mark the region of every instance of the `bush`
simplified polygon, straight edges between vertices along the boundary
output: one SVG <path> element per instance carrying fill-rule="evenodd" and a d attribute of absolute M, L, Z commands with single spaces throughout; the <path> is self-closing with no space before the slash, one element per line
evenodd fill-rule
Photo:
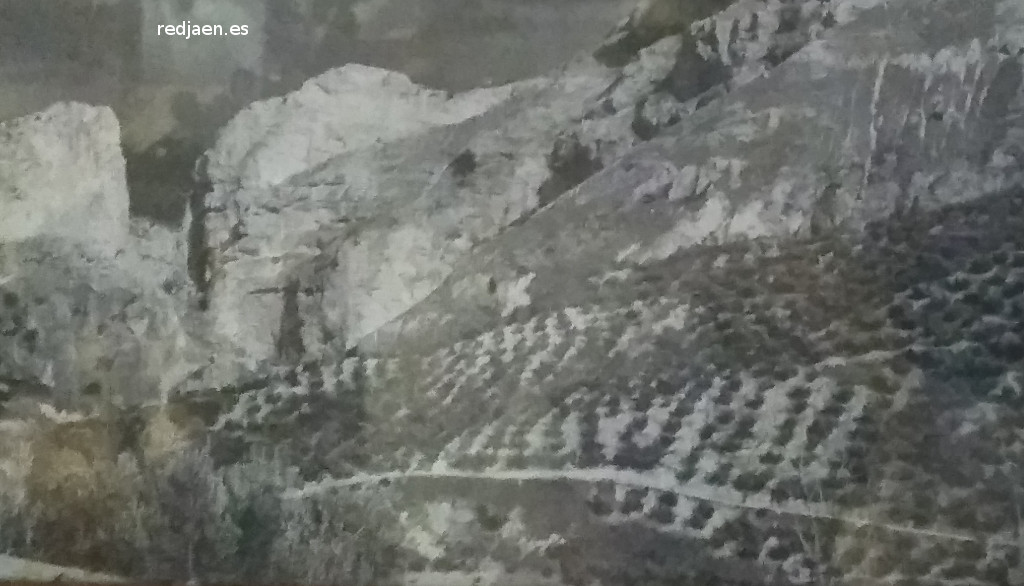
<path fill-rule="evenodd" d="M 389 517 L 389 512 L 384 500 L 371 490 L 364 492 L 333 492 L 287 502 L 281 532 L 275 541 L 273 549 L 275 581 L 283 583 L 318 584 L 344 584 L 353 586 L 376 585 L 384 586 L 395 583 L 399 562 L 397 553 L 399 537 L 394 519 Z"/>
<path fill-rule="evenodd" d="M 231 578 L 241 532 L 229 513 L 230 508 L 229 493 L 224 481 L 215 471 L 208 450 L 192 447 L 158 468 L 143 473 L 139 511 L 143 541 L 144 574 L 146 578 L 179 581 L 220 581 Z"/>

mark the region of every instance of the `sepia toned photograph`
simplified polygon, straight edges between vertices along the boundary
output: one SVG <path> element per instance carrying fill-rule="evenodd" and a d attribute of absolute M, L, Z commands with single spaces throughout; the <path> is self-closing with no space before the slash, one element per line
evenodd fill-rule
<path fill-rule="evenodd" d="M 0 584 L 296 585 L 319 586 L 1024 586 L 1024 0 L 0 0 Z"/>

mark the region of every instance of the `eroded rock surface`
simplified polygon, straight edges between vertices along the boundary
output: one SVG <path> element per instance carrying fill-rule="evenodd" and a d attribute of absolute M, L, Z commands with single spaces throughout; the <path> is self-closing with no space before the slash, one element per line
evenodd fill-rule
<path fill-rule="evenodd" d="M 400 73 L 358 65 L 348 65 L 312 79 L 294 93 L 251 105 L 233 119 L 225 129 L 209 154 L 208 177 L 217 184 L 237 182 L 243 188 L 272 187 L 294 175 L 348 151 L 362 149 L 376 143 L 393 141 L 423 132 L 431 127 L 453 124 L 482 113 L 508 96 L 510 89 L 476 90 L 452 97 L 445 92 L 416 85 Z"/>
<path fill-rule="evenodd" d="M 302 325 L 302 350 L 316 352 L 328 342 L 319 325 L 342 343 L 373 330 L 428 294 L 445 278 L 453 259 L 539 205 L 543 183 L 550 178 L 549 159 L 560 130 L 582 115 L 586 97 L 600 92 L 612 79 L 603 68 L 593 66 L 550 82 L 542 80 L 445 99 L 421 87 L 413 97 L 403 98 L 410 86 L 366 86 L 365 111 L 337 113 L 351 121 L 352 136 L 339 131 L 336 137 L 351 146 L 333 145 L 337 154 L 321 165 L 322 157 L 300 161 L 305 171 L 274 187 L 239 187 L 212 171 L 212 192 L 205 198 L 202 217 L 205 247 L 209 250 L 209 303 L 219 331 L 246 345 L 241 351 L 253 362 L 274 358 L 289 283 L 297 285 L 293 306 Z M 394 125 L 359 134 L 367 119 L 391 118 L 389 100 L 412 101 L 423 120 L 393 118 Z M 454 122 L 455 111 L 466 121 L 442 125 L 443 120 Z M 335 74 L 349 80 L 351 73 L 343 69 Z M 210 154 L 214 168 L 220 150 Z M 268 153 L 281 147 L 271 140 Z M 288 111 L 290 98 L 279 107 Z"/>
<path fill-rule="evenodd" d="M 57 237 L 110 251 L 123 245 L 128 233 L 128 196 L 125 181 L 125 167 L 120 148 L 119 123 L 111 110 L 73 103 L 56 105 L 43 112 L 0 124 L 0 241 L 11 242 L 28 239 L 40 235 Z"/>
<path fill-rule="evenodd" d="M 102 571 L 183 567 L 215 579 L 380 584 L 389 579 L 580 584 L 1009 584 L 1023 580 L 1018 522 L 1024 306 L 1024 127 L 1024 10 L 1007 0 L 742 2 L 647 3 L 597 52 L 540 79 L 450 98 L 378 70 L 351 68 L 328 73 L 285 99 L 254 105 L 228 126 L 206 163 L 186 235 L 137 224 L 131 253 L 85 258 L 59 238 L 39 234 L 5 246 L 0 356 L 17 421 L 0 430 L 30 447 L 1 452 L 7 498 L 19 502 L 74 501 L 45 518 L 49 531 L 70 527 L 67 550 Z M 120 399 L 145 386 L 166 400 L 90 413 L 73 399 L 101 372 L 97 387 Z M 85 494 L 131 503 L 139 515 L 100 522 Z M 37 386 L 48 401 L 37 426 L 25 413 Z M 140 550 L 129 543 L 140 527 L 161 538 Z M 71 491 L 72 473 L 80 470 L 91 492 Z"/>
<path fill-rule="evenodd" d="M 667 34 L 638 49 L 634 59 L 621 68 L 607 68 L 583 57 L 549 77 L 496 89 L 458 95 L 443 103 L 433 94 L 375 70 L 347 68 L 325 75 L 324 80 L 343 80 L 354 104 L 372 101 L 378 115 L 392 121 L 366 135 L 344 107 L 311 113 L 310 106 L 331 99 L 315 79 L 294 96 L 254 106 L 234 120 L 210 156 L 211 191 L 201 209 L 204 250 L 210 252 L 203 282 L 219 329 L 245 345 L 239 351 L 251 365 L 270 359 L 279 351 L 287 287 L 294 282 L 293 322 L 301 323 L 301 354 L 318 352 L 333 341 L 345 345 L 361 341 L 435 291 L 469 250 L 514 224 L 527 224 L 530 217 L 597 172 L 616 163 L 638 144 L 656 137 L 721 96 L 778 64 L 764 57 L 780 44 L 773 32 L 781 6 L 738 4 L 718 18 L 723 22 L 751 21 L 748 34 L 763 39 L 719 56 L 689 32 Z M 290 178 L 275 186 L 262 185 L 221 170 L 271 156 Z M 802 12 L 791 27 L 804 43 L 827 29 L 828 10 L 819 6 Z M 411 92 L 442 110 L 412 124 L 404 106 Z M 497 297 L 515 296 L 518 284 L 496 275 L 494 286 Z M 464 123 L 437 124 L 452 108 L 464 112 Z M 692 20 L 694 29 L 717 31 L 719 20 Z M 256 120 L 274 120 L 266 133 Z M 297 148 L 299 142 L 313 144 L 313 149 Z M 395 107 L 406 114 L 391 116 Z M 308 325 L 316 323 L 330 335 Z"/>

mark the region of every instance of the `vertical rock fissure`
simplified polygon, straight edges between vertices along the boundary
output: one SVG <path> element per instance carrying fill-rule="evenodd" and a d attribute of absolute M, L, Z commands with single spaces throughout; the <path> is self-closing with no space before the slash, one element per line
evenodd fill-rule
<path fill-rule="evenodd" d="M 276 342 L 276 351 L 279 359 L 285 364 L 292 366 L 298 366 L 305 352 L 302 336 L 303 321 L 300 312 L 298 299 L 300 284 L 298 279 L 292 278 L 282 289 L 282 298 L 283 302 L 278 334 Z"/>
<path fill-rule="evenodd" d="M 209 271 L 210 251 L 207 241 L 207 236 L 205 220 L 208 209 L 206 205 L 206 197 L 212 190 L 212 184 L 207 177 L 201 159 L 196 172 L 196 180 L 189 198 L 189 208 L 190 220 L 187 238 L 187 264 L 188 274 L 196 290 L 199 308 L 204 311 L 208 308 L 209 301 L 208 297 L 210 285 Z"/>

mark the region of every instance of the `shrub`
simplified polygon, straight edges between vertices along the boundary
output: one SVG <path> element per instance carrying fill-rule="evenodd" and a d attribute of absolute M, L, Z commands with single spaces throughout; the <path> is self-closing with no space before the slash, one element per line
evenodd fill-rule
<path fill-rule="evenodd" d="M 395 583 L 399 562 L 397 554 L 399 537 L 396 526 L 383 499 L 371 490 L 364 492 L 346 491 L 329 493 L 290 501 L 285 505 L 282 529 L 273 546 L 275 581 L 282 583 L 368 585 L 385 585 Z"/>

